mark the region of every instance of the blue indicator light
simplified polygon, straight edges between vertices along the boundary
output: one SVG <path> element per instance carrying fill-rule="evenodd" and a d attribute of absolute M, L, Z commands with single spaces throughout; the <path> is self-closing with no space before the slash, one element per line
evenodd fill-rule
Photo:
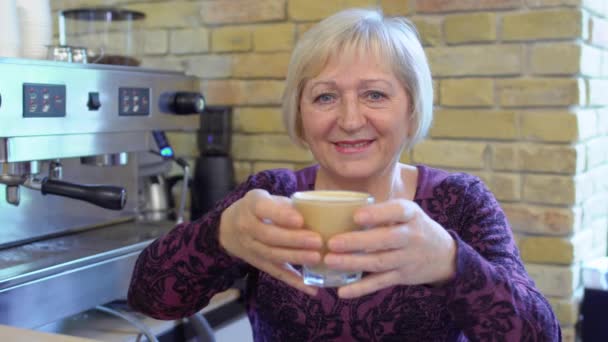
<path fill-rule="evenodd" d="M 173 151 L 171 147 L 165 147 L 160 150 L 160 152 L 161 156 L 166 157 L 172 157 L 173 155 Z"/>

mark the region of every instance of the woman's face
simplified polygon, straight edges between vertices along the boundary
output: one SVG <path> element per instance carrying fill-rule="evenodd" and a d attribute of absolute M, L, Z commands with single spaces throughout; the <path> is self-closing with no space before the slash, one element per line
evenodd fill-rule
<path fill-rule="evenodd" d="M 409 94 L 388 67 L 376 58 L 365 56 L 350 58 L 330 58 L 328 64 L 320 73 L 305 84 L 300 101 L 303 136 L 315 158 L 324 170 L 337 177 L 349 179 L 366 179 L 380 175 L 395 164 L 408 139 L 410 107 Z"/>

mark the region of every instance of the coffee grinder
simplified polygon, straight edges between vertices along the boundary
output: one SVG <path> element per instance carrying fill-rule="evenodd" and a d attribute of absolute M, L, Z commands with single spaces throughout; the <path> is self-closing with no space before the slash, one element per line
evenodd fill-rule
<path fill-rule="evenodd" d="M 232 190 L 235 186 L 233 162 L 230 155 L 232 124 L 232 107 L 208 106 L 200 116 L 200 128 L 198 136 L 198 145 L 200 154 L 196 161 L 191 192 L 191 220 L 197 219 L 213 208 L 215 204 Z"/>

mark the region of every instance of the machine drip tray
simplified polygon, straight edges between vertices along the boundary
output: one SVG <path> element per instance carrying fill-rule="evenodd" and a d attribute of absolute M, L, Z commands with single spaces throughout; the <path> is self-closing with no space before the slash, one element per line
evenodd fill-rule
<path fill-rule="evenodd" d="M 0 251 L 0 294 L 0 324 L 26 328 L 36 328 L 92 308 L 98 305 L 125 298 L 134 264 L 141 250 L 156 238 L 173 228 L 174 222 L 164 221 L 152 223 L 129 222 L 113 225 L 6 249 Z"/>

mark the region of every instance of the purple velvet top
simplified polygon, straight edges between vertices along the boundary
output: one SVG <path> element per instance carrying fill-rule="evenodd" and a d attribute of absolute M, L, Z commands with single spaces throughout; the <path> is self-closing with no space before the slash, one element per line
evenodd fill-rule
<path fill-rule="evenodd" d="M 244 295 L 255 341 L 465 341 L 561 341 L 561 330 L 549 304 L 536 288 L 523 267 L 506 218 L 494 197 L 478 178 L 462 173 L 452 173 L 418 165 L 419 177 L 414 201 L 432 218 L 448 230 L 457 242 L 457 273 L 454 279 L 440 287 L 420 286 L 395 286 L 355 299 L 339 299 L 335 289 L 320 289 L 316 297 L 311 297 L 227 254 L 218 241 L 218 228 L 222 211 L 253 188 L 263 188 L 272 194 L 288 196 L 296 191 L 313 189 L 318 165 L 294 172 L 285 169 L 265 171 L 252 176 L 216 205 L 214 209 L 195 222 L 180 225 L 148 246 L 140 255 L 135 267 L 129 291 L 129 303 L 135 309 L 157 319 L 175 319 L 188 316 L 203 308 L 214 294 L 227 289 L 238 279 L 247 275 L 247 289 Z"/>

